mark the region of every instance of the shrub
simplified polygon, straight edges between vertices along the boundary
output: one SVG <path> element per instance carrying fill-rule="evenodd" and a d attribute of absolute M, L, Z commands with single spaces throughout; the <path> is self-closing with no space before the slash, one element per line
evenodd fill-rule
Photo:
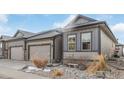
<path fill-rule="evenodd" d="M 51 73 L 53 77 L 59 77 L 63 76 L 64 73 L 60 70 L 56 69 L 54 69 L 54 71 L 53 69 Z"/>
<path fill-rule="evenodd" d="M 94 58 L 94 62 L 89 65 L 87 69 L 87 72 L 90 73 L 94 74 L 98 71 L 102 71 L 106 69 L 107 68 L 104 56 L 103 55 L 99 55 L 98 57 L 98 61 L 97 63 L 95 59 Z"/>
<path fill-rule="evenodd" d="M 43 68 L 47 65 L 48 61 L 47 59 L 39 58 L 34 58 L 32 61 L 34 65 L 38 68 Z"/>

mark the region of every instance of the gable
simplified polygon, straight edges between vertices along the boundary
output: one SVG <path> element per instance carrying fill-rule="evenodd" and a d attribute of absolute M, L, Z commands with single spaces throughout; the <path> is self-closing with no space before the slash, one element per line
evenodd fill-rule
<path fill-rule="evenodd" d="M 19 32 L 14 36 L 17 37 L 23 37 L 23 34 Z"/>
<path fill-rule="evenodd" d="M 35 33 L 25 31 L 21 30 L 18 30 L 13 37 L 28 37 L 34 35 Z"/>
<path fill-rule="evenodd" d="M 76 25 L 85 24 L 85 23 L 97 21 L 97 20 L 84 16 L 80 15 L 79 15 L 75 16 L 75 18 L 65 27 L 75 26 Z"/>
<path fill-rule="evenodd" d="M 79 18 L 73 22 L 69 24 L 69 26 L 74 25 L 76 25 L 86 23 L 88 22 L 88 20 L 81 18 Z"/>

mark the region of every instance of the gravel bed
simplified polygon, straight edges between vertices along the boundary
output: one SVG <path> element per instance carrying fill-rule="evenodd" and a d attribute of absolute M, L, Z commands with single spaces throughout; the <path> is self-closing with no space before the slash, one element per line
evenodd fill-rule
<path fill-rule="evenodd" d="M 80 70 L 77 68 L 68 67 L 63 65 L 57 65 L 59 66 L 50 67 L 46 67 L 45 70 L 41 69 L 37 69 L 30 72 L 29 70 L 28 73 L 36 74 L 41 76 L 50 78 L 55 79 L 53 78 L 58 79 L 124 79 L 124 70 L 120 70 L 110 65 L 109 64 L 107 68 L 109 68 L 105 71 L 96 71 L 98 72 L 94 75 L 90 75 L 84 70 Z M 64 73 L 63 76 L 59 77 L 54 77 L 51 75 L 51 71 L 55 69 L 57 69 L 63 72 Z M 120 66 L 121 64 L 121 67 L 124 67 L 124 63 L 117 63 L 109 62 L 112 64 Z M 26 69 L 22 71 L 26 72 L 28 70 Z"/>
<path fill-rule="evenodd" d="M 48 67 L 44 68 L 47 70 L 45 71 L 40 69 L 40 70 L 29 72 L 27 73 L 31 73 L 36 74 L 41 76 L 50 78 L 63 79 L 113 79 L 124 78 L 124 75 L 122 78 L 122 76 L 124 73 L 124 72 L 122 73 L 121 71 L 109 66 L 108 68 L 110 69 L 106 71 L 98 71 L 97 74 L 93 75 L 88 75 L 90 74 L 86 73 L 85 69 L 83 72 L 83 70 L 79 70 L 78 68 L 73 68 L 61 65 L 60 66 L 54 67 Z M 52 76 L 50 71 L 46 71 L 48 70 L 52 70 L 51 71 L 55 69 L 57 69 L 63 72 L 65 74 L 63 76 L 59 77 L 54 77 Z"/>

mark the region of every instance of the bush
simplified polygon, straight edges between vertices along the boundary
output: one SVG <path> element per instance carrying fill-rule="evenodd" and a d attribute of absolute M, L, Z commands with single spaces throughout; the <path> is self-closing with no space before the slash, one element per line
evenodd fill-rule
<path fill-rule="evenodd" d="M 47 59 L 39 58 L 34 58 L 32 61 L 34 65 L 38 68 L 43 68 L 47 65 L 48 61 Z"/>

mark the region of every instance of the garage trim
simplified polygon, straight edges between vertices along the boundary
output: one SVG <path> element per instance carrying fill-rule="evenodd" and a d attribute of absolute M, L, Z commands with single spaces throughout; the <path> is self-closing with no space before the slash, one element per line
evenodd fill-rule
<path fill-rule="evenodd" d="M 49 43 L 44 43 L 46 44 L 40 44 L 28 45 L 28 60 L 30 60 L 30 47 L 33 46 L 42 46 L 49 45 L 50 47 L 50 64 L 51 62 L 51 46 L 53 46 Z"/>
<path fill-rule="evenodd" d="M 22 47 L 23 49 L 23 45 L 19 45 L 17 46 L 10 46 L 9 50 L 10 50 L 9 57 L 11 60 L 11 48 L 18 47 Z M 23 54 L 23 56 L 24 56 L 24 55 Z M 23 60 L 24 60 L 24 59 L 23 58 Z"/>

